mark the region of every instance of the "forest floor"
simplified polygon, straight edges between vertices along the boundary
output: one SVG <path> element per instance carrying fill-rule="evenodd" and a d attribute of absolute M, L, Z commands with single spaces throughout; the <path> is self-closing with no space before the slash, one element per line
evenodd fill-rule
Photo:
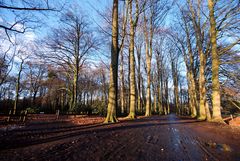
<path fill-rule="evenodd" d="M 172 114 L 167 116 L 154 116 L 146 118 L 141 118 L 134 120 L 123 120 L 115 124 L 101 124 L 104 118 L 97 118 L 90 121 L 91 125 L 87 124 L 89 119 L 85 118 L 85 126 L 75 122 L 62 120 L 58 121 L 29 123 L 19 129 L 6 130 L 0 130 L 0 161 L 9 160 L 55 160 L 98 161 L 156 161 L 178 161 L 219 160 L 223 161 L 232 160 L 240 161 L 240 129 L 221 124 L 205 122 L 187 118 L 180 118 Z"/>

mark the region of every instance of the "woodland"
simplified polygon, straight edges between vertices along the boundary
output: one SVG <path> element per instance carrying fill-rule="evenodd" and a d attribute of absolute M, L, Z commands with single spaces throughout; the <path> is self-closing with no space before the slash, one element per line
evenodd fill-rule
<path fill-rule="evenodd" d="M 118 117 L 126 117 L 134 120 L 137 116 L 166 115 L 171 113 L 214 122 L 223 122 L 223 117 L 231 115 L 239 115 L 240 105 L 240 2 L 236 0 L 179 0 L 175 1 L 163 0 L 120 0 L 88 2 L 80 1 L 71 3 L 42 0 L 0 0 L 0 111 L 1 115 L 16 114 L 23 110 L 33 114 L 41 113 L 50 114 L 59 110 L 61 114 L 99 115 L 105 117 L 105 123 L 118 122 Z M 94 19 L 89 13 L 84 10 L 83 3 L 87 4 L 96 15 Z M 95 4 L 107 3 L 104 7 L 99 8 Z"/>
<path fill-rule="evenodd" d="M 101 161 L 177 161 L 181 160 L 188 161 L 218 160 L 231 161 L 240 161 L 240 44 L 240 0 L 70 0 L 0 0 L 0 157 L 1 161 L 27 160 L 38 161 L 52 160 Z"/>

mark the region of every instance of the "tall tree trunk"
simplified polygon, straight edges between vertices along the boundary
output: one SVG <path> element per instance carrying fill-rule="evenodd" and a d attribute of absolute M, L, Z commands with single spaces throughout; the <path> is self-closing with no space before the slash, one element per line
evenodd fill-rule
<path fill-rule="evenodd" d="M 78 71 L 79 70 L 75 69 L 77 71 L 74 71 L 73 86 L 73 99 L 72 103 L 71 110 L 75 110 L 77 107 L 77 102 L 78 88 Z"/>
<path fill-rule="evenodd" d="M 185 52 L 184 57 L 185 64 L 187 68 L 187 76 L 188 84 L 189 88 L 188 88 L 190 108 L 191 112 L 191 117 L 194 118 L 197 116 L 197 110 L 199 106 L 197 98 L 196 86 L 196 82 L 194 78 L 194 63 L 193 56 L 192 45 L 190 36 L 189 27 L 186 20 L 184 16 L 183 15 L 183 19 L 185 30 L 185 31 L 187 39 L 187 45 L 188 53 L 186 54 Z M 184 46 L 183 49 L 184 51 Z"/>
<path fill-rule="evenodd" d="M 192 97 L 193 106 L 192 109 L 192 113 L 191 115 L 194 119 L 197 115 L 197 110 L 199 107 L 199 103 L 197 99 L 197 95 L 196 82 L 194 78 L 194 64 L 192 50 L 190 42 L 190 36 L 188 39 L 189 48 L 188 46 L 190 52 L 189 53 L 190 60 L 189 69 L 190 67 L 189 72 L 189 77 L 191 89 Z"/>
<path fill-rule="evenodd" d="M 213 108 L 212 115 L 212 119 L 217 122 L 222 121 L 221 112 L 221 107 L 220 92 L 219 73 L 219 60 L 217 48 L 217 38 L 216 25 L 216 21 L 214 15 L 214 7 L 216 3 L 216 0 L 208 0 L 208 4 L 210 21 L 210 36 L 212 48 L 211 47 L 212 59 L 212 98 Z"/>
<path fill-rule="evenodd" d="M 138 64 L 137 70 L 138 74 L 138 85 L 137 89 L 138 93 L 138 109 L 137 107 L 138 112 L 141 112 L 142 106 L 141 90 L 141 47 L 138 46 L 136 50 L 137 50 L 137 56 L 138 62 L 137 60 Z"/>
<path fill-rule="evenodd" d="M 165 91 L 165 95 L 167 106 L 167 113 L 165 114 L 170 114 L 170 108 L 169 101 L 168 88 L 168 79 L 166 79 L 166 84 Z"/>
<path fill-rule="evenodd" d="M 189 100 L 189 104 L 191 113 L 191 117 L 194 118 L 197 116 L 196 105 L 197 100 L 196 97 L 196 93 L 194 93 L 195 87 L 195 85 L 190 75 L 191 75 L 191 71 L 189 70 L 188 69 L 187 74 L 188 86 Z"/>
<path fill-rule="evenodd" d="M 157 105 L 158 107 L 157 100 L 157 96 L 155 92 L 154 95 L 154 113 L 157 113 L 158 112 Z"/>
<path fill-rule="evenodd" d="M 202 42 L 202 35 L 200 23 L 200 17 L 196 17 L 196 15 L 192 5 L 192 1 L 188 0 L 189 8 L 190 6 L 190 11 L 192 16 L 193 26 L 195 31 L 197 48 L 200 60 L 199 75 L 199 92 L 200 100 L 198 114 L 198 119 L 201 120 L 205 120 L 206 118 L 206 109 L 205 105 L 206 99 L 206 93 L 205 82 L 206 84 L 205 75 L 205 66 L 206 58 L 203 51 Z M 200 1 L 198 1 L 198 9 L 200 9 Z M 200 16 L 199 14 L 198 16 Z"/>
<path fill-rule="evenodd" d="M 157 102 L 158 108 L 157 106 L 159 115 L 162 108 L 162 98 L 161 94 L 162 96 L 161 83 L 161 78 L 162 74 L 161 73 L 160 58 L 160 53 L 158 50 L 156 54 L 157 72 Z"/>
<path fill-rule="evenodd" d="M 206 119 L 207 121 L 211 121 L 212 120 L 211 115 L 209 108 L 209 106 L 208 101 L 205 102 L 206 114 Z"/>
<path fill-rule="evenodd" d="M 112 20 L 112 37 L 111 56 L 110 75 L 109 92 L 108 103 L 107 116 L 105 119 L 104 123 L 115 122 L 117 122 L 116 113 L 117 105 L 117 101 L 118 83 L 118 58 L 119 54 L 118 43 L 118 0 L 113 0 Z"/>
<path fill-rule="evenodd" d="M 166 78 L 165 83 L 165 94 L 166 104 L 164 108 L 164 114 L 166 115 L 170 112 L 169 101 L 168 88 L 168 78 Z"/>
<path fill-rule="evenodd" d="M 135 60 L 134 51 L 134 47 L 135 31 L 138 19 L 138 15 L 136 15 L 135 20 L 133 20 L 132 13 L 132 0 L 128 0 L 129 7 L 130 23 L 130 42 L 129 46 L 130 64 L 130 109 L 129 113 L 128 118 L 132 118 L 132 119 L 136 117 L 135 111 L 136 109 L 136 86 L 135 69 Z M 138 1 L 136 1 L 136 12 L 138 12 Z"/>
<path fill-rule="evenodd" d="M 130 59 L 130 109 L 128 117 L 131 118 L 135 118 L 136 99 L 136 88 L 135 71 L 135 66 L 134 49 L 134 31 L 131 30 L 130 33 L 131 38 L 130 39 L 130 45 L 129 49 Z"/>
<path fill-rule="evenodd" d="M 178 75 L 175 63 L 175 59 L 170 60 L 173 62 L 171 62 L 172 70 L 173 83 L 174 87 L 174 97 L 175 107 L 177 111 L 176 113 L 179 115 L 180 115 L 180 111 L 179 98 L 178 83 Z"/>
<path fill-rule="evenodd" d="M 105 75 L 104 70 L 100 71 L 102 72 L 101 76 L 102 74 L 102 85 L 103 83 L 102 90 L 102 100 L 104 104 L 104 107 L 107 106 L 108 99 L 107 94 L 108 91 L 107 90 L 106 76 Z"/>
<path fill-rule="evenodd" d="M 123 38 L 122 38 L 120 46 L 120 62 L 121 60 L 120 69 L 120 80 L 121 84 L 120 89 L 121 87 L 120 91 L 120 95 L 121 109 L 121 110 L 122 115 L 125 111 L 126 105 L 125 96 L 126 98 L 125 94 L 125 90 L 124 75 L 124 46 L 126 31 L 127 22 L 128 8 L 128 2 L 126 6 L 125 5 L 125 1 L 124 3 L 123 11 L 123 15 L 122 32 Z M 126 12 L 125 10 L 126 7 Z"/>
<path fill-rule="evenodd" d="M 16 92 L 15 90 L 16 94 L 14 104 L 13 111 L 13 115 L 17 114 L 16 113 L 17 108 L 18 104 L 19 96 L 20 84 L 21 74 L 23 67 L 24 60 L 22 60 L 20 66 L 17 79 L 16 86 Z"/>
<path fill-rule="evenodd" d="M 165 87 L 163 77 L 164 73 L 162 60 L 161 62 L 161 73 L 162 73 L 160 77 L 160 85 L 161 83 L 160 90 L 161 92 L 160 97 L 161 101 L 161 105 L 159 109 L 159 114 L 163 114 L 164 110 L 165 102 L 164 93 L 163 89 L 164 91 L 164 85 Z"/>
<path fill-rule="evenodd" d="M 147 64 L 146 62 L 147 66 L 147 89 L 146 93 L 147 91 L 146 100 L 146 111 L 145 116 L 150 116 L 151 114 L 151 58 L 150 60 L 149 56 L 147 56 L 146 58 Z M 149 55 L 148 46 L 146 43 L 146 55 L 148 55 Z"/>
<path fill-rule="evenodd" d="M 205 120 L 206 118 L 206 108 L 205 106 L 206 96 L 205 79 L 205 65 L 204 60 L 205 62 L 205 57 L 201 49 L 200 51 L 200 64 L 199 79 L 199 83 L 200 99 L 199 112 L 198 119 L 201 120 Z"/>
<path fill-rule="evenodd" d="M 120 69 L 120 79 L 121 85 L 120 94 L 121 108 L 121 113 L 123 114 L 125 110 L 125 99 L 124 90 L 125 86 L 124 79 L 124 71 L 123 67 L 124 61 L 123 63 L 124 59 L 123 52 L 123 47 L 121 50 L 120 58 L 121 62 Z"/>
<path fill-rule="evenodd" d="M 146 99 L 145 95 L 146 97 L 145 90 L 144 81 L 142 75 L 141 78 L 141 85 L 142 99 L 142 107 L 141 111 L 143 114 L 144 110 L 144 107 L 146 107 Z"/>
<path fill-rule="evenodd" d="M 150 38 L 149 40 L 149 36 L 147 28 L 147 19 L 145 13 L 144 14 L 144 30 L 145 42 L 146 58 L 147 74 L 147 87 L 146 104 L 146 109 L 145 116 L 150 116 L 151 114 L 151 67 L 152 51 L 152 36 L 153 32 L 152 30 L 152 26 L 151 24 L 150 31 Z"/>
<path fill-rule="evenodd" d="M 158 105 L 157 96 L 157 92 L 155 88 L 156 88 L 154 85 L 153 89 L 152 93 L 153 91 L 154 103 L 153 101 L 154 112 L 155 114 L 158 113 Z"/>

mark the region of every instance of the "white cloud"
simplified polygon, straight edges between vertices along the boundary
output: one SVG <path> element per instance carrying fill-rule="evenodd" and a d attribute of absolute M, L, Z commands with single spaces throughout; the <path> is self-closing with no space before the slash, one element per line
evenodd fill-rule
<path fill-rule="evenodd" d="M 14 26 L 14 30 L 15 29 L 19 31 L 23 31 L 24 29 L 24 25 L 20 23 L 18 23 Z"/>
<path fill-rule="evenodd" d="M 24 36 L 27 42 L 32 42 L 37 39 L 35 38 L 37 37 L 35 33 L 33 32 L 26 32 L 28 33 L 24 34 Z"/>
<path fill-rule="evenodd" d="M 0 17 L 0 23 L 4 22 L 4 21 L 2 17 Z"/>

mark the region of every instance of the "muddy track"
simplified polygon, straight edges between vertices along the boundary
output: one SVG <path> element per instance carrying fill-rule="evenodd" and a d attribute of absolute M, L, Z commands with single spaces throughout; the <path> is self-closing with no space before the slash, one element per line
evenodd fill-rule
<path fill-rule="evenodd" d="M 132 121 L 125 121 L 115 124 L 107 125 L 99 124 L 82 126 L 78 126 L 64 122 L 58 122 L 50 124 L 38 124 L 21 129 L 1 133 L 0 138 L 0 160 L 81 160 L 88 161 L 92 160 L 111 161 L 134 160 L 138 161 L 179 160 L 187 160 L 191 161 L 200 160 L 233 160 L 240 161 L 240 139 L 240 131 L 235 131 L 227 127 L 221 128 L 221 126 L 191 119 L 181 119 L 172 114 L 168 116 L 155 116 L 148 118 L 144 118 Z M 209 141 L 219 143 L 225 143 L 231 147 L 231 151 L 224 151 L 219 149 L 206 146 Z"/>

